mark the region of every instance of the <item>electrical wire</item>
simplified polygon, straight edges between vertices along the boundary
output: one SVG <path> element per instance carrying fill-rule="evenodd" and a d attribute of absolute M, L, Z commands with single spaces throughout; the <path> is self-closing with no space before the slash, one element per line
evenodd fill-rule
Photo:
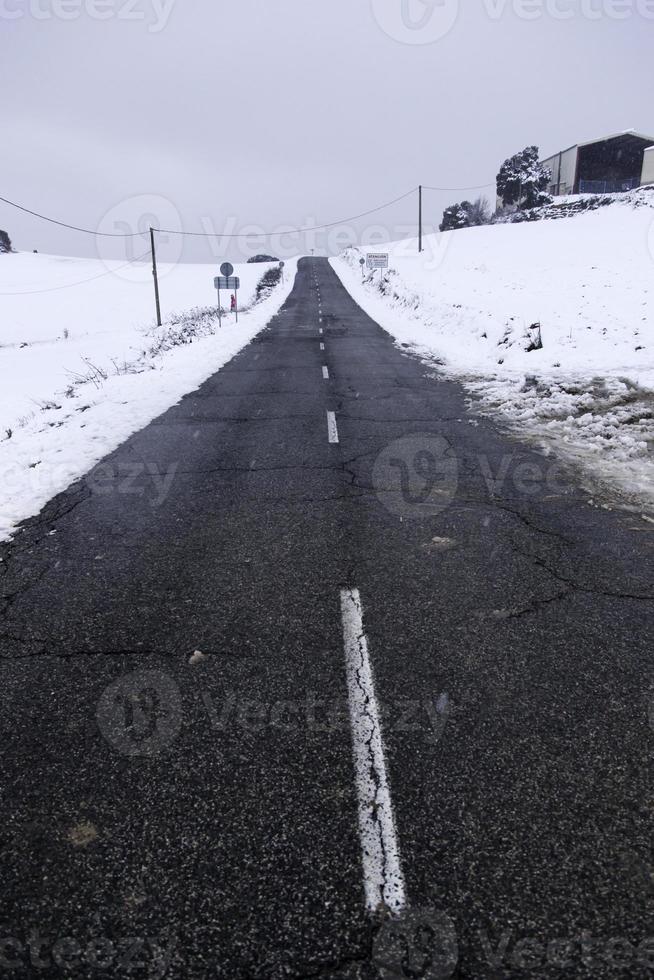
<path fill-rule="evenodd" d="M 31 210 L 23 206 L 2 197 L 0 197 L 0 201 L 47 222 L 75 231 L 96 236 L 123 238 L 137 237 L 149 234 L 149 230 L 145 232 L 121 233 L 114 233 L 94 231 L 76 226 L 54 219 Z"/>
<path fill-rule="evenodd" d="M 427 190 L 439 192 L 460 192 L 474 190 L 482 190 L 494 186 L 494 182 L 492 181 L 486 184 L 481 185 L 462 187 L 435 187 L 426 185 L 422 185 L 424 190 Z"/>
<path fill-rule="evenodd" d="M 108 275 L 112 275 L 129 266 L 143 260 L 147 256 L 151 256 L 150 248 L 146 252 L 134 259 L 130 260 L 114 269 L 109 270 L 84 280 L 59 286 L 38 290 L 31 290 L 1 293 L 0 295 L 5 296 L 30 295 L 52 292 L 75 287 L 104 277 Z"/>
<path fill-rule="evenodd" d="M 408 197 L 418 191 L 416 186 L 400 196 L 377 207 L 353 216 L 325 224 L 300 228 L 293 228 L 278 232 L 263 232 L 259 234 L 226 234 L 197 232 L 175 231 L 164 229 L 154 229 L 162 234 L 177 234 L 187 236 L 236 239 L 241 238 L 270 238 L 288 235 L 301 234 L 326 229 L 351 222 L 385 209 Z"/>
<path fill-rule="evenodd" d="M 377 207 L 353 216 L 325 224 L 302 228 L 295 228 L 280 232 L 253 234 L 223 234 L 200 232 L 195 232 L 155 228 L 154 231 L 160 234 L 178 235 L 209 238 L 224 238 L 231 239 L 248 238 L 270 238 L 285 235 L 301 234 L 321 230 L 354 221 L 380 211 L 393 205 L 415 193 L 418 188 L 414 188 L 400 196 Z M 103 237 L 126 238 L 138 237 L 149 234 L 149 230 L 145 232 L 121 233 L 97 232 L 48 217 L 0 196 L 0 201 L 33 216 L 62 227 L 79 232 Z"/>

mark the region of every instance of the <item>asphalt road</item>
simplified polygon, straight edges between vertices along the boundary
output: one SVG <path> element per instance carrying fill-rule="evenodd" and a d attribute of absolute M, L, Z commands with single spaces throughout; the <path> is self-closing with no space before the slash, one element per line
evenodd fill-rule
<path fill-rule="evenodd" d="M 225 977 L 637 977 L 654 975 L 653 797 L 651 775 L 653 682 L 652 527 L 638 516 L 593 507 L 571 473 L 468 413 L 462 391 L 395 347 L 391 339 L 354 304 L 325 260 L 304 259 L 288 303 L 261 335 L 209 381 L 129 441 L 48 507 L 0 551 L 1 755 L 0 976 Z M 360 592 L 406 904 L 399 920 L 367 907 L 358 807 L 341 606 L 342 591 Z M 408 944 L 403 973 L 395 938 L 403 929 Z"/>

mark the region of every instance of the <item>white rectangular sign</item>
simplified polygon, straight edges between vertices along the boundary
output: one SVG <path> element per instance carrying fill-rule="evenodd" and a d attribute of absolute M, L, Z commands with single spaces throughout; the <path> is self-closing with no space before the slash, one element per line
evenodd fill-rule
<path fill-rule="evenodd" d="M 223 276 L 214 278 L 214 288 L 226 290 L 238 290 L 240 287 L 240 277 L 221 277 Z"/>
<path fill-rule="evenodd" d="M 372 270 L 377 269 L 387 269 L 389 264 L 389 257 L 388 253 L 367 253 L 366 260 L 367 268 Z"/>

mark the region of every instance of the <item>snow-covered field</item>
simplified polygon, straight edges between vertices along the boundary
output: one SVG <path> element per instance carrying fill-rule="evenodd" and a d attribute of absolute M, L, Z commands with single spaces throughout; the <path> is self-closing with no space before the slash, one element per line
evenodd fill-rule
<path fill-rule="evenodd" d="M 241 279 L 239 324 L 231 314 L 224 317 L 221 331 L 208 307 L 216 308 L 215 265 L 164 265 L 159 269 L 163 327 L 156 328 L 151 268 L 148 262 L 127 266 L 123 263 L 19 253 L 0 255 L 0 540 L 8 537 L 18 522 L 37 513 L 50 498 L 88 471 L 99 460 L 219 369 L 260 331 L 281 306 L 293 286 L 297 262 L 286 262 L 284 283 L 277 285 L 269 296 L 254 304 L 257 285 L 270 264 L 239 265 L 234 272 Z M 229 294 L 221 293 L 223 308 L 229 307 Z"/>
<path fill-rule="evenodd" d="M 395 242 L 375 250 L 390 252 L 390 269 L 380 284 L 379 272 L 362 279 L 359 249 L 349 249 L 331 262 L 356 301 L 401 344 L 409 345 L 439 370 L 461 379 L 472 394 L 475 409 L 494 415 L 519 433 L 581 466 L 590 490 L 617 493 L 622 503 L 653 512 L 654 496 L 654 192 L 639 190 L 595 211 L 553 221 L 474 228 L 426 237 L 423 254 L 417 255 L 417 241 Z M 543 349 L 534 349 L 540 332 Z"/>

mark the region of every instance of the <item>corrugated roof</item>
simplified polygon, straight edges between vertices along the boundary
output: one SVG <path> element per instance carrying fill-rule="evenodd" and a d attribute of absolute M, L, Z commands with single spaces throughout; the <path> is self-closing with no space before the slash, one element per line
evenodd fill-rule
<path fill-rule="evenodd" d="M 652 142 L 654 145 L 654 137 L 640 133 L 632 129 L 629 129 L 624 131 L 599 138 L 587 141 L 577 144 L 579 146 L 586 146 L 618 138 L 622 136 L 632 136 Z"/>
<path fill-rule="evenodd" d="M 543 162 L 558 157 L 559 152 L 564 153 L 576 148 L 584 147 L 604 142 L 624 136 L 631 136 L 651 142 L 654 146 L 654 137 L 640 133 L 632 129 L 629 129 L 624 131 L 601 137 L 574 144 L 561 151 L 558 151 L 544 158 Z"/>

